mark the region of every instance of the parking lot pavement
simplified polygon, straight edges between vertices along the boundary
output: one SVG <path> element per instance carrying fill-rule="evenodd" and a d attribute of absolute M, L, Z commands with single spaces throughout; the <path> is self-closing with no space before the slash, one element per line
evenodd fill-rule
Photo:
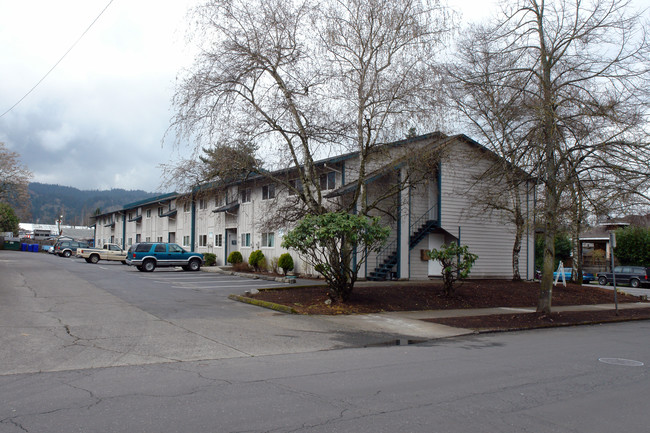
<path fill-rule="evenodd" d="M 206 273 L 157 269 L 152 273 L 142 273 L 130 267 L 110 263 L 93 265 L 74 258 L 68 259 L 48 255 L 9 251 L 0 251 L 0 356 L 0 375 L 104 367 L 249 357 L 277 354 L 302 353 L 381 344 L 405 337 L 403 322 L 397 328 L 395 319 L 346 320 L 285 314 L 229 300 L 228 295 L 259 287 L 280 286 L 277 282 Z M 391 327 L 377 326 L 378 322 L 395 324 Z"/>
<path fill-rule="evenodd" d="M 207 289 L 232 290 L 238 293 L 246 290 L 287 286 L 286 284 L 273 281 L 259 280 L 216 274 L 177 272 L 154 272 L 146 274 L 139 274 L 138 278 L 148 281 L 168 284 L 173 287 L 184 289 Z"/>

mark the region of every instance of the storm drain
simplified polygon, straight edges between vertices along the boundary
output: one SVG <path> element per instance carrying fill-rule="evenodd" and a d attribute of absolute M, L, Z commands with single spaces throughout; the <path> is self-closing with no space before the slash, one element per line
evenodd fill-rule
<path fill-rule="evenodd" d="M 644 365 L 644 363 L 639 361 L 625 359 L 617 358 L 599 358 L 599 361 L 603 363 L 615 365 L 629 366 L 634 367 L 639 367 Z"/>

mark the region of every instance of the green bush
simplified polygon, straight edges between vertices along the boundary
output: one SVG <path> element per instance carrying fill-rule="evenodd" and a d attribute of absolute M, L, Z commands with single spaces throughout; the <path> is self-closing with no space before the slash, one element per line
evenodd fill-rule
<path fill-rule="evenodd" d="M 236 265 L 243 262 L 243 258 L 242 254 L 238 251 L 234 251 L 229 254 L 227 261 L 233 265 Z"/>
<path fill-rule="evenodd" d="M 427 253 L 430 259 L 439 261 L 442 267 L 443 290 L 446 296 L 452 296 L 454 293 L 454 284 L 456 280 L 461 280 L 466 279 L 469 275 L 472 267 L 478 256 L 469 252 L 468 246 L 464 245 L 459 245 L 454 242 L 441 245 L 440 249 L 433 249 Z"/>
<path fill-rule="evenodd" d="M 255 271 L 259 271 L 260 269 L 265 267 L 265 257 L 261 250 L 255 250 L 250 254 L 249 259 L 248 261 L 249 265 L 253 267 Z"/>
<path fill-rule="evenodd" d="M 619 261 L 621 265 L 644 266 L 646 267 L 650 266 L 650 228 L 633 226 L 627 227 L 616 230 L 616 246 L 614 250 L 615 258 Z"/>
<path fill-rule="evenodd" d="M 204 253 L 204 258 L 206 267 L 207 266 L 214 266 L 216 263 L 216 255 L 212 253 Z"/>
<path fill-rule="evenodd" d="M 283 253 L 278 260 L 278 267 L 282 269 L 285 275 L 290 271 L 294 270 L 294 263 L 292 258 L 290 254 L 288 253 Z"/>

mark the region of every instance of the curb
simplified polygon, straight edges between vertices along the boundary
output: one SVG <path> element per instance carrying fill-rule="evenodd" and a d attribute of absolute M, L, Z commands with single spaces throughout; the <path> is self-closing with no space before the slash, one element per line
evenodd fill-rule
<path fill-rule="evenodd" d="M 298 314 L 293 308 L 278 304 L 266 301 L 258 300 L 250 298 L 244 296 L 234 295 L 229 295 L 228 298 L 232 300 L 257 306 L 281 312 L 289 314 Z"/>
<path fill-rule="evenodd" d="M 288 284 L 295 284 L 297 279 L 295 278 L 291 278 L 275 277 L 263 275 L 253 274 L 240 272 L 228 271 L 221 269 L 218 267 L 201 267 L 201 270 L 205 272 L 219 273 L 225 275 L 229 275 L 247 278 L 278 282 Z"/>

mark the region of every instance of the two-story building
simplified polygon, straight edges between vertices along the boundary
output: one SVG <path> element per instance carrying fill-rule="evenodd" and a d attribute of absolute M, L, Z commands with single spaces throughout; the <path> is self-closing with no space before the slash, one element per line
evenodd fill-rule
<path fill-rule="evenodd" d="M 426 279 L 440 275 L 439 265 L 427 259 L 425 251 L 450 242 L 461 242 L 479 257 L 471 272 L 471 278 L 512 278 L 512 253 L 516 227 L 504 213 L 483 211 L 474 201 L 477 179 L 498 157 L 465 135 L 448 137 L 440 133 L 433 133 L 389 144 L 369 165 L 363 184 L 367 190 L 366 204 L 372 204 L 370 213 L 381 216 L 383 223 L 391 227 L 391 236 L 384 249 L 377 254 L 370 254 L 359 278 L 380 279 L 390 278 L 411 279 Z M 270 179 L 281 177 L 288 182 L 297 181 L 296 168 L 257 176 L 224 185 L 205 184 L 186 194 L 170 193 L 126 205 L 120 210 L 96 216 L 96 245 L 112 241 L 127 247 L 138 242 L 175 242 L 190 250 L 216 254 L 218 265 L 224 265 L 231 251 L 240 251 L 246 260 L 253 250 L 261 249 L 268 261 L 286 252 L 281 246 L 283 236 L 292 227 L 280 219 L 272 220 L 278 208 L 295 200 L 295 192 Z M 334 207 L 338 201 L 349 201 L 358 187 L 359 153 L 349 153 L 316 162 L 322 197 Z M 526 279 L 532 279 L 534 274 L 534 232 L 528 229 L 524 234 L 520 256 L 520 275 Z M 534 187 L 532 181 L 522 188 L 521 196 L 526 218 L 532 222 Z M 297 273 L 314 273 L 294 251 L 287 251 L 293 255 Z M 480 184 L 481 188 L 503 189 L 501 185 Z"/>

